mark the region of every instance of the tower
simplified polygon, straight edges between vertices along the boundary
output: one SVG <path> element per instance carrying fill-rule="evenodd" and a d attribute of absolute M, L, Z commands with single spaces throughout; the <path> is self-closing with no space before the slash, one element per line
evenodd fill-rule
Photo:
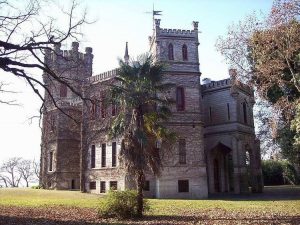
<path fill-rule="evenodd" d="M 41 150 L 41 174 L 40 183 L 44 188 L 61 189 L 79 189 L 80 165 L 80 126 L 82 113 L 81 88 L 86 79 L 92 75 L 92 68 L 93 56 L 91 48 L 86 48 L 85 54 L 78 51 L 79 44 L 73 41 L 71 50 L 61 50 L 60 44 L 55 45 L 53 50 L 48 50 L 45 55 L 45 62 L 54 73 L 51 75 L 46 73 L 42 75 L 44 83 L 47 88 L 45 92 L 45 101 L 43 111 L 43 124 Z M 53 76 L 57 76 L 56 80 Z"/>
<path fill-rule="evenodd" d="M 153 32 L 153 36 L 149 38 L 150 44 L 150 50 L 156 60 L 161 62 L 167 65 L 164 76 L 165 83 L 173 83 L 175 87 L 170 92 L 170 97 L 177 101 L 172 107 L 173 116 L 168 123 L 168 127 L 176 132 L 178 136 L 178 143 L 176 143 L 174 149 L 166 149 L 164 153 L 167 157 L 161 176 L 156 178 L 156 197 L 161 198 L 204 198 L 208 196 L 207 187 L 207 180 L 203 138 L 202 106 L 199 63 L 198 52 L 198 22 L 193 22 L 193 30 L 167 29 L 160 28 L 160 19 L 155 19 L 155 28 Z"/>

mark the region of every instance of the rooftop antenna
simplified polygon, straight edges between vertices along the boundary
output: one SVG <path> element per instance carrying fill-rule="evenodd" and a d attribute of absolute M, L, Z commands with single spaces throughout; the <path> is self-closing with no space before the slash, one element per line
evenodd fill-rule
<path fill-rule="evenodd" d="M 154 6 L 154 2 L 153 4 L 153 7 L 152 12 L 145 12 L 145 13 L 150 14 L 151 13 L 152 15 L 153 29 L 154 31 L 155 25 L 155 16 L 159 16 L 163 14 L 160 13 L 163 12 L 159 10 L 155 10 Z"/>

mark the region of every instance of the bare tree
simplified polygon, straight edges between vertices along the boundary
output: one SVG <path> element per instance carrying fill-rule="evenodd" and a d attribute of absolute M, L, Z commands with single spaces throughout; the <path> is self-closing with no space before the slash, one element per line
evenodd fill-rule
<path fill-rule="evenodd" d="M 52 47 L 55 45 L 59 45 L 66 40 L 70 39 L 74 40 L 78 40 L 82 35 L 79 28 L 83 25 L 87 23 L 85 10 L 81 11 L 81 16 L 78 16 L 77 10 L 80 8 L 75 0 L 71 1 L 70 7 L 67 11 L 53 2 L 55 1 L 37 0 L 28 0 L 27 2 L 0 0 L 0 69 L 17 77 L 24 79 L 43 102 L 46 100 L 41 92 L 41 88 L 46 90 L 45 91 L 56 107 L 59 108 L 56 103 L 51 92 L 45 84 L 41 81 L 41 77 L 36 76 L 37 73 L 46 75 L 53 80 L 65 84 L 68 88 L 79 96 L 81 95 L 61 74 L 57 74 L 44 60 L 46 53 L 58 54 Z M 60 19 L 52 17 L 49 9 L 54 10 L 61 15 Z M 9 101 L 5 101 L 5 103 L 14 103 Z M 63 58 L 63 55 L 58 56 Z"/>
<path fill-rule="evenodd" d="M 19 171 L 19 165 L 22 159 L 23 158 L 18 157 L 14 157 L 7 160 L 7 161 L 3 163 L 0 170 L 1 172 L 0 178 L 2 179 L 6 186 L 7 187 L 9 186 L 14 187 L 18 187 L 22 177 L 21 173 Z"/>
<path fill-rule="evenodd" d="M 40 162 L 35 160 L 35 158 L 32 162 L 33 172 L 37 179 L 38 178 L 39 180 L 40 176 Z"/>
<path fill-rule="evenodd" d="M 25 182 L 26 183 L 26 187 L 29 187 L 29 182 L 32 180 L 35 173 L 34 172 L 33 164 L 31 160 L 24 160 L 26 159 L 19 161 L 18 166 L 17 164 L 19 174 L 20 174 L 22 178 Z"/>

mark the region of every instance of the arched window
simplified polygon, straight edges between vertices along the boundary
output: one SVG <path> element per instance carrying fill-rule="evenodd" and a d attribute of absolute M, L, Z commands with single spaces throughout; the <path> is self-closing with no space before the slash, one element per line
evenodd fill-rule
<path fill-rule="evenodd" d="M 182 87 L 177 87 L 176 90 L 176 101 L 177 111 L 184 111 L 185 109 L 185 101 L 184 88 Z"/>
<path fill-rule="evenodd" d="M 248 124 L 246 123 L 248 123 L 247 118 L 247 106 L 246 102 L 243 102 L 242 106 L 243 104 L 243 115 L 244 123 Z"/>
<path fill-rule="evenodd" d="M 187 61 L 188 59 L 188 55 L 187 46 L 184 44 L 182 47 L 182 56 L 184 61 Z"/>
<path fill-rule="evenodd" d="M 174 54 L 173 49 L 173 45 L 170 43 L 168 46 L 168 59 L 170 60 L 174 60 Z"/>

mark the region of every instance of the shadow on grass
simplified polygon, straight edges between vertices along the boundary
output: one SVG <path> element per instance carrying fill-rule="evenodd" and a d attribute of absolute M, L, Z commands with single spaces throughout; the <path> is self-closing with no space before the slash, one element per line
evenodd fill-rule
<path fill-rule="evenodd" d="M 210 194 L 208 199 L 215 200 L 228 200 L 233 201 L 231 200 L 244 201 L 271 201 L 292 200 L 300 200 L 300 187 L 299 185 L 295 186 L 288 186 L 286 185 L 282 186 L 265 186 L 264 188 L 264 192 L 262 193 L 251 193 L 245 194 L 223 193 Z"/>
<path fill-rule="evenodd" d="M 207 216 L 145 216 L 141 219 L 139 219 L 120 221 L 111 219 L 110 221 L 99 221 L 95 222 L 77 221 L 63 221 L 52 219 L 39 218 L 21 217 L 4 216 L 0 216 L 0 224 L 11 225 L 21 224 L 24 225 L 87 225 L 115 225 L 138 224 L 159 224 L 161 225 L 166 224 L 170 225 L 175 223 L 178 224 L 185 224 L 190 223 L 195 224 L 199 222 L 202 223 L 216 224 L 220 223 L 225 224 L 243 224 L 248 223 L 253 224 L 293 224 L 298 225 L 300 221 L 300 216 L 288 216 L 268 217 L 246 218 L 210 218 Z"/>

